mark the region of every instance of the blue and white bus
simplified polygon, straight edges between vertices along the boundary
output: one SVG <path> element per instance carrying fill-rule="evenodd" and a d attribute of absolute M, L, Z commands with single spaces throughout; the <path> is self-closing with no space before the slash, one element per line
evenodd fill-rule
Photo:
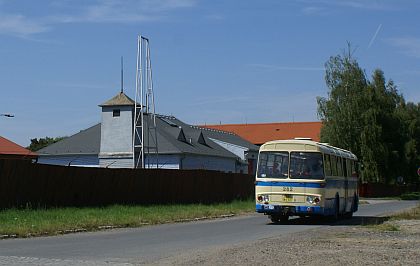
<path fill-rule="evenodd" d="M 332 216 L 336 218 L 342 215 L 350 217 L 358 210 L 358 190 L 357 157 L 349 151 L 307 139 L 294 139 L 292 140 L 281 140 L 267 142 L 260 147 L 256 177 L 256 212 L 268 215 L 272 222 L 287 221 L 290 216 Z"/>

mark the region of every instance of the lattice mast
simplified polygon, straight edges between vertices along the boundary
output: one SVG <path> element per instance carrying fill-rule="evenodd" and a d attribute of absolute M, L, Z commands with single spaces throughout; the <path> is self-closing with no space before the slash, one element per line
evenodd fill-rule
<path fill-rule="evenodd" d="M 136 89 L 134 115 L 133 134 L 133 168 L 152 168 L 153 166 L 158 167 L 158 148 L 156 124 L 155 106 L 153 90 L 152 73 L 149 39 L 142 36 L 138 36 L 137 62 L 136 81 Z"/>

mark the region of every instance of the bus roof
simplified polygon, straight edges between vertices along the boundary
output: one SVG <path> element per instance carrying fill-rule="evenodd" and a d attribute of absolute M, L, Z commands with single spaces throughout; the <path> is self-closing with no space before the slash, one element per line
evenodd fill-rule
<path fill-rule="evenodd" d="M 288 140 L 278 140 L 270 141 L 265 143 L 260 147 L 260 151 L 276 151 L 280 150 L 287 151 L 299 151 L 320 152 L 338 156 L 350 159 L 357 160 L 357 158 L 352 152 L 339 148 L 330 145 L 326 143 L 322 143 L 310 140 L 304 139 L 292 139 Z"/>

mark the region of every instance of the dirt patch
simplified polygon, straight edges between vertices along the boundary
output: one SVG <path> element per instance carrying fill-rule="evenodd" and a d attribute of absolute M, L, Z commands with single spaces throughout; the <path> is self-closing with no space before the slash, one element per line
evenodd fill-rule
<path fill-rule="evenodd" d="M 151 264 L 202 265 L 256 265 L 312 265 L 417 265 L 420 260 L 420 220 L 400 220 L 398 221 L 387 221 L 381 226 L 330 226 L 283 236 L 265 239 L 250 243 L 202 251 L 195 251 L 158 261 Z"/>

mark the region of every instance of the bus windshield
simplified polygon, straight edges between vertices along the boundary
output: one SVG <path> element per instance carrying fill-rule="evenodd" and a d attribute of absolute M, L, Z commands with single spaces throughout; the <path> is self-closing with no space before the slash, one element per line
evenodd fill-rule
<path fill-rule="evenodd" d="M 261 152 L 259 156 L 258 170 L 257 177 L 262 178 L 287 178 L 288 174 L 289 156 L 288 152 Z"/>
<path fill-rule="evenodd" d="M 290 157 L 291 157 L 290 162 L 290 178 L 303 179 L 324 179 L 324 175 L 322 155 L 321 153 L 311 152 L 291 152 Z"/>

